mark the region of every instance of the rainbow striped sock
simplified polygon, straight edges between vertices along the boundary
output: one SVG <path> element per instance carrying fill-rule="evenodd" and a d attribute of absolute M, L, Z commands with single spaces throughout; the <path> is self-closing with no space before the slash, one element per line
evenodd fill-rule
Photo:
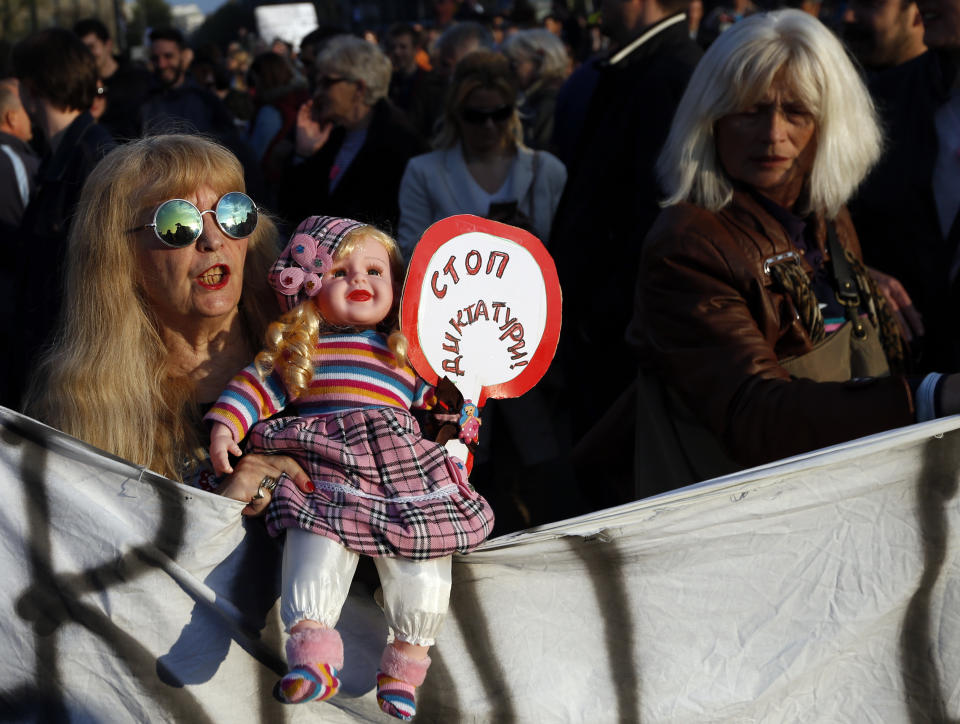
<path fill-rule="evenodd" d="M 378 671 L 377 676 L 377 700 L 381 710 L 393 717 L 406 721 L 412 720 L 416 712 L 415 696 L 416 686 Z"/>
<path fill-rule="evenodd" d="M 279 681 L 278 688 L 278 695 L 282 702 L 294 704 L 315 700 L 324 701 L 336 694 L 341 684 L 337 670 L 329 664 L 300 664 L 296 666 Z"/>

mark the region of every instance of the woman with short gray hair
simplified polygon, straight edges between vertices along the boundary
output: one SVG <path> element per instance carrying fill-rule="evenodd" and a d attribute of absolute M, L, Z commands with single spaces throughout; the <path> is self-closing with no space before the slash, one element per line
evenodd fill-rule
<path fill-rule="evenodd" d="M 352 36 L 337 36 L 328 41 L 316 59 L 315 96 L 300 107 L 297 115 L 295 154 L 285 169 L 279 201 L 281 215 L 292 226 L 304 218 L 315 215 L 342 216 L 370 224 L 395 235 L 399 209 L 397 196 L 402 174 L 409 158 L 426 150 L 426 145 L 399 110 L 386 99 L 391 75 L 390 61 L 377 46 Z"/>
<path fill-rule="evenodd" d="M 389 59 L 376 45 L 356 37 L 344 35 L 335 37 L 326 44 L 316 60 L 320 75 L 329 74 L 363 84 L 363 100 L 366 105 L 373 106 L 379 100 L 387 96 L 392 69 Z"/>
<path fill-rule="evenodd" d="M 547 29 L 538 28 L 518 31 L 509 36 L 503 44 L 502 51 L 507 58 L 522 95 L 522 99 L 519 110 L 523 124 L 525 143 L 532 148 L 551 149 L 556 99 L 560 87 L 571 71 L 571 60 L 562 41 Z"/>

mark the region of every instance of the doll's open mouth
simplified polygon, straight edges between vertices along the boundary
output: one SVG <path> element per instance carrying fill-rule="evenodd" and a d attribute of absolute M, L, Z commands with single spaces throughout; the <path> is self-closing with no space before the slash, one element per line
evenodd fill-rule
<path fill-rule="evenodd" d="M 364 290 L 354 290 L 348 294 L 348 299 L 351 301 L 358 301 L 360 302 L 369 300 L 372 296 L 371 292 Z"/>
<path fill-rule="evenodd" d="M 228 283 L 230 275 L 229 266 L 217 264 L 204 271 L 197 279 L 198 284 L 206 289 L 215 290 L 223 288 Z"/>

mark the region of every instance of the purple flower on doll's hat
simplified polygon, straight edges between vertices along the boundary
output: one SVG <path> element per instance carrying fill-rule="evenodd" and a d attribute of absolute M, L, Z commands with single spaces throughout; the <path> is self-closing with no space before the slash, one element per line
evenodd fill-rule
<path fill-rule="evenodd" d="M 314 216 L 305 220 L 298 226 L 287 245 L 269 272 L 268 281 L 277 294 L 281 308 L 286 312 L 316 294 L 322 286 L 322 275 L 331 268 L 333 256 L 337 248 L 349 232 L 365 225 L 351 219 L 336 217 Z"/>

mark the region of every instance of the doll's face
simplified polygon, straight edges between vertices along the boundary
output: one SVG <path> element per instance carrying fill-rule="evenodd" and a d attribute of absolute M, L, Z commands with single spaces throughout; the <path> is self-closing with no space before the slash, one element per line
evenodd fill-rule
<path fill-rule="evenodd" d="M 377 240 L 366 236 L 357 244 L 351 253 L 335 261 L 329 272 L 323 274 L 321 288 L 313 299 L 322 317 L 332 324 L 367 329 L 373 328 L 389 314 L 394 300 L 393 282 L 387 250 Z"/>

